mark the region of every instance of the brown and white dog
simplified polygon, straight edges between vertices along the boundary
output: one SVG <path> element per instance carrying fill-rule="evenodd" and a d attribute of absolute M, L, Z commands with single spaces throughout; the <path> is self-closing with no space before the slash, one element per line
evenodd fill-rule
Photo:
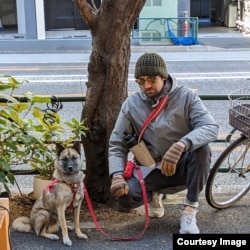
<path fill-rule="evenodd" d="M 74 211 L 74 224 L 75 232 L 78 238 L 87 239 L 87 236 L 81 232 L 79 224 L 80 212 L 81 204 L 84 197 L 83 188 L 83 180 L 84 176 L 82 171 L 81 150 L 81 143 L 75 143 L 72 148 L 66 149 L 62 146 L 58 144 L 56 146 L 58 156 L 55 165 L 55 170 L 53 176 L 54 178 L 50 185 L 44 190 L 42 195 L 37 199 L 33 206 L 29 217 L 19 217 L 13 221 L 12 227 L 14 230 L 22 232 L 28 232 L 35 231 L 36 235 L 48 238 L 54 240 L 58 240 L 60 236 L 53 234 L 61 228 L 64 244 L 71 246 L 72 242 L 69 237 L 65 217 L 65 212 L 67 208 L 72 207 Z"/>

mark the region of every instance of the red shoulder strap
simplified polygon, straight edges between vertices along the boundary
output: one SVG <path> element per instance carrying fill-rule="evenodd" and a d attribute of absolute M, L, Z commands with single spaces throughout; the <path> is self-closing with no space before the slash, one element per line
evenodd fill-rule
<path fill-rule="evenodd" d="M 158 104 L 151 112 L 142 126 L 141 131 L 139 136 L 138 141 L 140 141 L 143 135 L 146 128 L 151 121 L 155 119 L 166 106 L 166 105 L 168 101 L 168 95 L 163 97 L 162 97 L 159 102 Z"/>

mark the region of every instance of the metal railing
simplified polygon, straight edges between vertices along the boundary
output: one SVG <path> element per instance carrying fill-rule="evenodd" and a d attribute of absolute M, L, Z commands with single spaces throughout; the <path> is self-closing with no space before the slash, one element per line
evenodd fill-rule
<path fill-rule="evenodd" d="M 56 96 L 57 101 L 64 102 L 84 102 L 86 97 L 80 94 L 72 94 L 70 95 L 54 95 L 52 96 L 48 95 L 44 95 L 42 96 L 50 97 L 52 103 L 54 101 Z M 211 95 L 199 95 L 202 100 L 207 101 L 219 101 L 223 100 L 228 101 L 228 95 L 213 95 L 209 94 Z M 31 169 L 27 170 L 23 170 L 15 169 L 16 170 L 12 170 L 12 173 L 16 175 L 31 175 L 38 174 L 38 171 L 36 170 Z M 226 135 L 225 134 L 225 138 L 219 138 L 213 143 L 221 143 L 228 142 L 228 136 L 230 135 L 231 131 Z M 16 95 L 15 98 L 21 102 L 26 102 L 28 101 L 26 97 L 22 95 Z M 241 99 L 243 100 L 245 99 L 246 100 L 250 98 L 250 96 L 248 95 L 241 95 Z M 6 100 L 2 99 L 0 99 L 0 103 L 2 102 L 6 102 Z"/>
<path fill-rule="evenodd" d="M 181 17 L 177 18 L 138 18 L 136 24 L 137 22 L 137 28 L 133 28 L 131 35 L 133 39 L 139 39 L 139 43 L 143 44 L 162 43 L 170 43 L 178 45 L 186 45 L 199 44 L 198 39 L 198 17 Z"/>
<path fill-rule="evenodd" d="M 85 96 L 81 94 L 77 94 L 63 95 L 57 94 L 59 95 L 52 95 L 54 96 L 46 95 L 41 95 L 44 96 L 49 97 L 51 98 L 51 102 L 53 102 L 54 98 L 56 97 L 57 100 L 61 102 L 84 102 L 85 100 Z M 214 100 L 219 101 L 224 100 L 228 100 L 228 95 L 222 94 L 210 94 L 208 95 L 202 94 L 198 96 L 203 100 Z M 18 101 L 22 102 L 26 102 L 28 101 L 26 97 L 22 95 L 14 95 L 14 96 Z M 245 98 L 245 100 L 249 99 L 249 95 L 241 95 L 243 101 Z M 0 98 L 0 103 L 6 102 L 6 100 Z"/>

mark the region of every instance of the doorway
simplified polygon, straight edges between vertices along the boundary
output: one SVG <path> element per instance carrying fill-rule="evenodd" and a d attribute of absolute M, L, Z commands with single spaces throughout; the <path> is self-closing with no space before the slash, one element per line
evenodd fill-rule
<path fill-rule="evenodd" d="M 83 20 L 79 11 L 79 10 L 73 1 L 67 0 L 44 0 L 45 18 L 45 28 L 47 31 L 50 30 L 62 29 L 83 30 L 88 30 L 87 26 Z M 100 5 L 101 0 L 94 0 L 98 8 Z M 90 1 L 92 0 L 87 0 Z"/>

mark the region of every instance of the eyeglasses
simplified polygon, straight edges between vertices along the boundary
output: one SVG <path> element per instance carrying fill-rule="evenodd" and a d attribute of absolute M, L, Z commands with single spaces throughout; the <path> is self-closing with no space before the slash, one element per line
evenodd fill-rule
<path fill-rule="evenodd" d="M 145 85 L 146 82 L 151 83 L 149 84 L 153 84 L 157 81 L 155 80 L 160 76 L 150 76 L 146 79 L 140 78 L 136 79 L 136 82 L 141 86 Z"/>

